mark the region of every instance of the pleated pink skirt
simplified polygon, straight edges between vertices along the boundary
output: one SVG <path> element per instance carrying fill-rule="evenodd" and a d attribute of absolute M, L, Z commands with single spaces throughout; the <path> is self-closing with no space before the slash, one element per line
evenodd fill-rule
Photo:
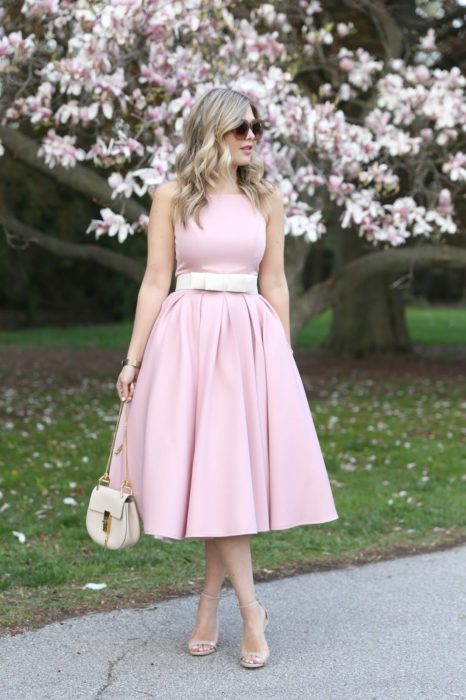
<path fill-rule="evenodd" d="M 326 468 L 302 381 L 280 319 L 272 305 L 260 294 L 187 289 L 172 292 L 165 299 L 147 342 L 132 401 L 128 404 L 128 463 L 130 480 L 145 534 L 172 539 L 203 539 L 286 529 L 296 526 L 327 522 L 338 518 Z M 109 485 L 117 489 L 124 477 L 124 454 L 112 455 Z M 118 429 L 115 447 L 123 441 L 124 412 Z"/>

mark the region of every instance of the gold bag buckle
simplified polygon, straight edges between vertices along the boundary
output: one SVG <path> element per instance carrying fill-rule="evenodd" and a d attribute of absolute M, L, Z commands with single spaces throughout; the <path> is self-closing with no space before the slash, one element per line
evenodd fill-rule
<path fill-rule="evenodd" d="M 111 525 L 112 517 L 109 511 L 105 510 L 104 512 L 103 521 L 103 531 L 107 533 L 109 533 L 111 528 Z"/>

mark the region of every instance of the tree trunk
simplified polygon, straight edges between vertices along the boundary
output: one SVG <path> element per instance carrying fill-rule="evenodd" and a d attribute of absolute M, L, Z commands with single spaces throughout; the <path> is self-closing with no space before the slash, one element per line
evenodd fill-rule
<path fill-rule="evenodd" d="M 389 287 L 390 278 L 385 275 L 371 278 L 359 287 L 340 297 L 333 310 L 331 329 L 323 345 L 336 354 L 348 354 L 354 357 L 363 357 L 368 355 L 392 352 L 412 352 L 412 345 L 405 321 L 404 304 L 400 291 Z"/>
<path fill-rule="evenodd" d="M 400 290 L 389 287 L 394 275 L 389 272 L 372 276 L 354 288 L 350 286 L 343 287 L 341 293 L 337 294 L 334 304 L 330 331 L 323 345 L 335 354 L 343 354 L 359 357 L 380 353 L 412 351 L 412 346 L 405 320 L 404 303 Z M 371 244 L 358 236 L 356 232 L 349 230 L 343 231 L 339 228 L 335 231 L 334 270 L 336 276 L 353 260 L 362 258 L 366 255 L 370 256 Z"/>

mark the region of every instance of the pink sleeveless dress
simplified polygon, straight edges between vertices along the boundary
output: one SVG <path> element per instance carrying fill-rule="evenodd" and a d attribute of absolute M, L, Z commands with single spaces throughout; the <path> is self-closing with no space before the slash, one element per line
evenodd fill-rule
<path fill-rule="evenodd" d="M 277 311 L 261 294 L 190 289 L 181 289 L 170 293 L 165 299 L 148 338 L 132 401 L 128 404 L 128 464 L 130 480 L 145 534 L 171 539 L 202 539 L 256 533 L 330 521 L 338 518 L 327 473 L 301 378 Z M 204 231 L 191 219 L 186 227 L 175 227 L 176 275 L 186 272 L 242 273 L 257 274 L 266 246 L 266 221 L 244 194 L 213 194 L 199 215 Z M 110 466 L 110 486 L 118 489 L 124 476 L 124 450 L 112 455 Z M 123 442 L 124 412 L 117 431 L 115 449 Z"/>

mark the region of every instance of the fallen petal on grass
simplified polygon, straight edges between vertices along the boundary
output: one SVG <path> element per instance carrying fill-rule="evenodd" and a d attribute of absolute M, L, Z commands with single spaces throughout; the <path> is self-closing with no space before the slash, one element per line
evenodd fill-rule
<path fill-rule="evenodd" d="M 25 543 L 26 541 L 26 537 L 24 533 L 16 531 L 13 530 L 12 532 L 15 537 L 17 537 L 20 543 Z"/>
<path fill-rule="evenodd" d="M 68 505 L 72 505 L 74 506 L 78 505 L 77 501 L 72 497 L 67 497 L 63 499 L 63 502 Z"/>

